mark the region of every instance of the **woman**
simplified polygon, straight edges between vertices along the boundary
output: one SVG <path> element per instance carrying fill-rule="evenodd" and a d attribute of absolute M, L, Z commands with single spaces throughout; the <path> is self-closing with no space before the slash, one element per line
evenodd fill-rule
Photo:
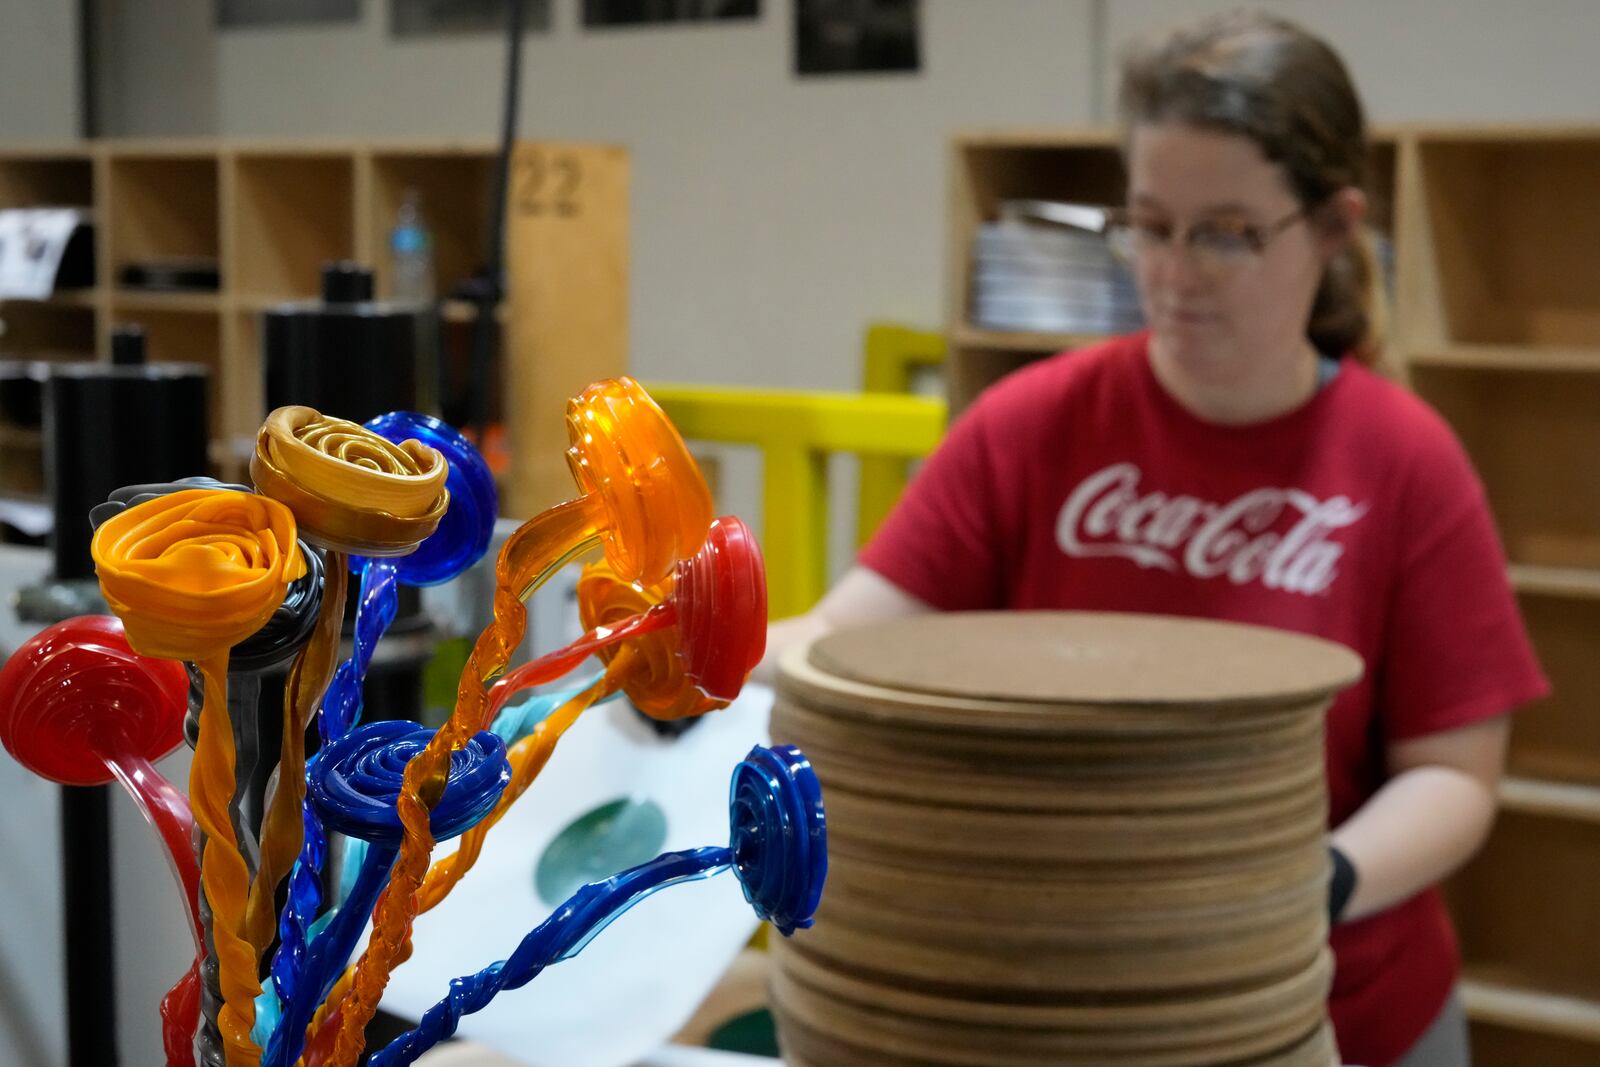
<path fill-rule="evenodd" d="M 1334 876 L 1330 899 L 1337 970 L 1329 1005 L 1344 1060 L 1373 1067 L 1467 1064 L 1466 1028 L 1454 991 L 1460 960 L 1436 884 L 1478 849 L 1492 824 L 1512 709 L 1548 690 L 1519 619 L 1483 491 L 1459 444 L 1434 411 L 1369 368 L 1378 353 L 1366 299 L 1373 268 L 1360 239 L 1366 147 L 1361 106 L 1342 63 L 1330 47 L 1289 22 L 1240 13 L 1193 24 L 1129 55 L 1121 95 L 1129 189 L 1126 213 L 1114 235 L 1135 268 L 1149 331 L 1036 363 L 996 384 L 958 422 L 853 568 L 810 614 L 773 627 L 773 650 L 839 627 L 931 610 L 1038 608 L 1159 612 L 1272 625 L 1340 641 L 1364 657 L 1366 676 L 1328 711 L 1326 730 Z"/>

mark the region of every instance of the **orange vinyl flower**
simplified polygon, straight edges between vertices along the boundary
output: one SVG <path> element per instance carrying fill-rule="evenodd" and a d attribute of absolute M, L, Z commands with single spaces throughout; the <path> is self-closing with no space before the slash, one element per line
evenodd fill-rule
<path fill-rule="evenodd" d="M 103 595 L 122 621 L 130 646 L 144 655 L 198 661 L 205 682 L 199 734 L 189 787 L 194 819 L 208 838 L 201 865 L 202 886 L 213 913 L 213 936 L 224 1003 L 217 1017 L 229 1067 L 245 1067 L 259 1062 L 259 1050 L 250 1038 L 258 985 L 258 954 L 240 932 L 250 886 L 248 868 L 240 852 L 228 810 L 235 786 L 233 730 L 226 711 L 226 682 L 229 648 L 259 629 L 283 601 L 290 583 L 305 573 L 292 512 L 273 499 L 227 490 L 194 489 L 158 497 L 113 516 L 100 526 L 90 544 Z"/>
<path fill-rule="evenodd" d="M 567 403 L 566 419 L 570 446 L 565 457 L 583 496 L 600 504 L 607 519 L 597 527 L 604 554 L 616 572 L 630 580 L 653 584 L 667 580 L 679 560 L 690 556 L 702 545 L 714 514 L 709 490 L 682 437 L 647 392 L 631 378 L 621 377 L 592 384 Z"/>
<path fill-rule="evenodd" d="M 165 495 L 127 509 L 102 523 L 90 544 L 103 595 L 124 624 L 131 647 L 142 654 L 160 658 L 202 660 L 243 640 L 261 627 L 284 600 L 289 583 L 303 575 L 305 566 L 297 545 L 295 516 L 283 505 L 263 497 L 226 490 L 196 489 Z"/>

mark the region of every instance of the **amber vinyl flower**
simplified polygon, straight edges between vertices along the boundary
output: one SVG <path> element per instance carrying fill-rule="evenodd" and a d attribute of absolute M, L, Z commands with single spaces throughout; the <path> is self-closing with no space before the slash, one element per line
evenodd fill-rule
<path fill-rule="evenodd" d="M 284 599 L 289 584 L 306 571 L 297 542 L 295 517 L 285 505 L 265 497 L 220 489 L 194 489 L 158 497 L 122 511 L 100 525 L 90 545 L 103 594 L 113 611 L 122 619 L 130 645 L 139 653 L 162 658 L 202 660 L 250 636 L 268 620 Z"/>
<path fill-rule="evenodd" d="M 320 546 L 348 553 L 375 557 L 407 555 L 435 530 L 448 505 L 448 463 L 440 452 L 414 439 L 397 444 L 353 422 L 326 416 L 307 406 L 289 406 L 273 410 L 260 429 L 251 466 L 252 479 L 260 492 L 291 507 L 304 537 Z"/>

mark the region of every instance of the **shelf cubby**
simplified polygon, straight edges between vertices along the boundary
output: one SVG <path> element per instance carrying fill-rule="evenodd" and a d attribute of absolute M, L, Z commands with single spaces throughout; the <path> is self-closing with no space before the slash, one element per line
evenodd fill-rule
<path fill-rule="evenodd" d="M 377 150 L 372 157 L 372 188 L 369 225 L 378 253 L 374 258 L 376 288 L 380 299 L 393 295 L 388 237 L 409 189 L 418 191 L 423 219 L 432 236 L 435 286 L 440 297 L 447 296 L 455 284 L 477 274 L 484 264 L 490 199 L 493 187 L 494 157 L 480 150 L 467 148 L 451 153 Z"/>
<path fill-rule="evenodd" d="M 954 416 L 992 382 L 1027 363 L 1070 346 L 1073 340 L 1091 340 L 1057 333 L 983 330 L 972 325 L 973 247 L 981 226 L 998 218 L 1003 202 L 1020 198 L 1114 205 L 1122 203 L 1126 179 L 1115 132 L 1106 129 L 1057 133 L 975 134 L 956 138 L 952 150 L 952 189 L 947 272 L 950 348 L 947 360 L 947 387 Z"/>
<path fill-rule="evenodd" d="M 1512 373 L 1414 363 L 1411 368 L 1412 386 L 1444 416 L 1461 439 L 1485 485 L 1511 562 L 1555 567 L 1600 568 L 1600 481 L 1585 461 L 1600 455 L 1600 374 L 1564 371 Z M 1571 457 L 1571 462 L 1550 462 L 1556 456 Z"/>
<path fill-rule="evenodd" d="M 1540 660 L 1552 682 L 1552 695 L 1519 712 L 1515 718 L 1508 766 L 1512 774 L 1600 788 L 1600 661 L 1594 654 L 1595 635 L 1600 632 L 1600 600 L 1582 596 L 1522 593 L 1519 601 Z"/>
<path fill-rule="evenodd" d="M 310 298 L 319 295 L 321 266 L 329 261 L 354 258 L 357 253 L 355 234 L 355 159 L 349 152 L 256 152 L 241 152 L 231 157 L 230 230 L 223 271 L 234 276 L 226 283 L 232 291 L 248 300 Z"/>
<path fill-rule="evenodd" d="M 1449 885 L 1449 895 L 1469 978 L 1487 986 L 1529 995 L 1524 1014 L 1536 1015 L 1539 1006 L 1557 1003 L 1587 1007 L 1591 1030 L 1586 1030 L 1600 1057 L 1600 972 L 1588 947 L 1600 943 L 1600 907 L 1596 907 L 1595 887 L 1600 884 L 1600 822 L 1584 810 L 1534 809 L 1512 801 L 1506 804 L 1484 849 Z"/>
<path fill-rule="evenodd" d="M 0 358 L 53 360 L 93 358 L 96 350 L 96 318 L 94 305 L 75 302 L 0 300 Z"/>
<path fill-rule="evenodd" d="M 219 168 L 215 153 L 156 152 L 110 157 L 105 226 L 109 231 L 103 245 L 109 262 L 100 270 L 103 284 L 120 291 L 122 271 L 130 265 L 149 262 L 197 259 L 215 261 L 219 258 Z M 140 294 L 145 290 L 129 289 L 129 293 Z"/>
<path fill-rule="evenodd" d="M 1418 345 L 1452 344 L 1600 349 L 1600 262 L 1593 253 L 1600 244 L 1600 202 L 1592 193 L 1600 183 L 1600 140 L 1585 132 L 1543 135 L 1471 134 L 1420 136 L 1417 146 L 1420 211 L 1412 293 L 1418 303 L 1411 336 Z"/>
<path fill-rule="evenodd" d="M 52 150 L 0 149 L 0 207 L 92 207 L 94 203 L 93 190 L 93 159 L 86 150 Z"/>

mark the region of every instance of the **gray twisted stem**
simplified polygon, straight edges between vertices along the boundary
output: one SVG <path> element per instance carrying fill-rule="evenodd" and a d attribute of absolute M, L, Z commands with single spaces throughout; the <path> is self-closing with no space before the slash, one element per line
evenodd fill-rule
<path fill-rule="evenodd" d="M 212 914 L 203 886 L 198 895 L 198 909 L 203 928 L 206 954 L 200 969 L 200 1021 L 194 1039 L 195 1060 L 197 1067 L 226 1067 L 225 1051 L 216 1019 L 223 1003 L 220 992 L 219 969 L 212 933 Z M 197 859 L 203 860 L 204 838 L 197 831 Z"/>
<path fill-rule="evenodd" d="M 253 878 L 259 861 L 259 828 L 262 815 L 267 774 L 262 773 L 277 763 L 278 732 L 261 729 L 259 710 L 261 676 L 254 672 L 230 672 L 228 686 L 228 716 L 233 727 L 236 758 L 235 790 L 230 806 L 231 821 L 247 867 Z M 225 1050 L 217 1020 L 223 1001 L 220 989 L 220 968 L 215 952 L 211 909 L 202 885 L 197 902 L 205 937 L 206 957 L 200 968 L 201 1017 L 194 1044 L 197 1067 L 225 1067 Z M 185 736 L 192 749 L 198 738 L 198 715 L 204 692 L 198 667 L 188 662 L 190 682 L 189 710 L 185 720 Z M 196 860 L 202 860 L 207 837 L 196 828 Z"/>

